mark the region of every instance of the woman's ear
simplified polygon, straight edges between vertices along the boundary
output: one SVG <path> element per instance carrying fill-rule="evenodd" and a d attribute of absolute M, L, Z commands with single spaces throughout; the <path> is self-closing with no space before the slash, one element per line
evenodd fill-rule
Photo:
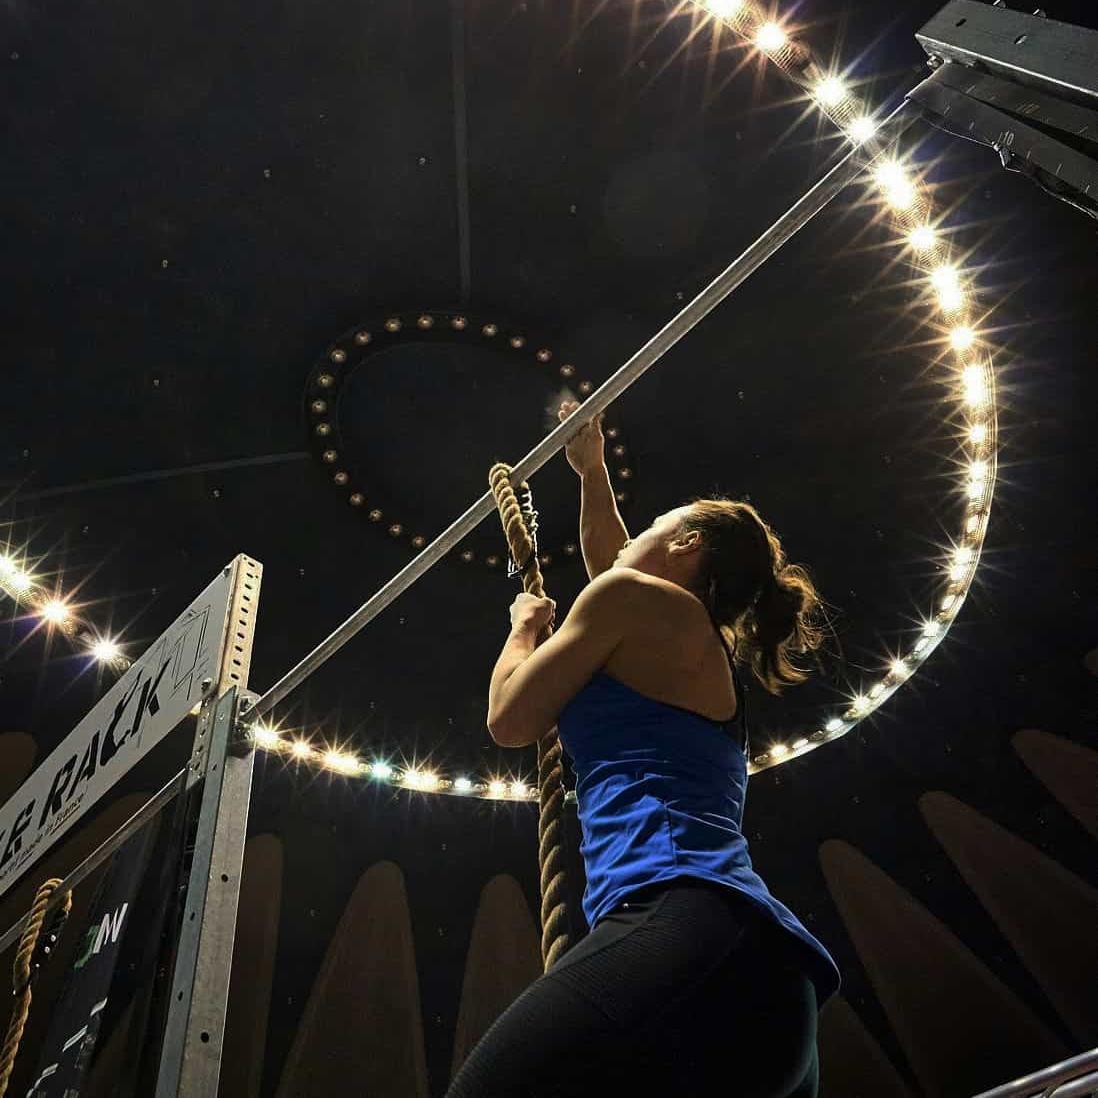
<path fill-rule="evenodd" d="M 702 548 L 702 541 L 701 532 L 697 530 L 691 530 L 677 536 L 670 546 L 670 551 L 679 553 L 686 552 L 692 552 Z"/>

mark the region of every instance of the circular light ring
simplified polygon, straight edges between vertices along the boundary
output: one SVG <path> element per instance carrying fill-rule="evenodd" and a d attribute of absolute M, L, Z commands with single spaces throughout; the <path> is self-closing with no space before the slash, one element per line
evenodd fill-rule
<path fill-rule="evenodd" d="M 777 743 L 748 762 L 750 774 L 777 765 L 849 732 L 911 677 L 942 640 L 965 599 L 978 563 L 987 526 L 997 473 L 997 414 L 995 380 L 987 347 L 973 348 L 966 336 L 953 350 L 951 387 L 958 391 L 958 372 L 965 383 L 957 398 L 968 426 L 966 452 L 969 473 L 962 487 L 966 499 L 963 531 L 948 567 L 943 569 L 948 579 L 944 590 L 935 600 L 935 608 L 906 655 L 891 657 L 879 679 L 809 733 L 790 737 L 791 743 Z M 786 47 L 767 56 L 810 95 L 818 108 L 858 145 L 871 140 L 877 129 L 872 116 L 854 94 L 838 95 L 833 76 L 803 45 L 790 39 Z M 913 181 L 910 192 L 901 188 L 899 203 L 892 203 L 893 219 L 914 266 L 927 278 L 929 299 L 935 271 L 949 267 L 949 249 L 934 229 L 927 192 Z M 703 6 L 718 10 L 720 20 L 751 44 L 771 16 L 749 0 L 711 0 Z M 488 800 L 505 798 L 512 785 L 497 778 L 485 783 L 436 778 L 432 793 L 481 791 Z M 957 327 L 966 326 L 972 293 L 948 288 L 938 294 L 937 306 L 942 315 Z M 485 339 L 499 336 L 498 324 L 488 321 L 479 328 Z M 315 373 L 320 394 L 334 382 L 325 372 Z M 382 775 L 407 788 L 407 783 L 386 768 Z M 520 784 L 516 786 L 536 799 L 537 790 Z M 578 547 L 569 543 L 564 555 L 576 556 Z M 570 377 L 572 372 L 561 366 L 561 376 Z M 462 555 L 473 559 L 472 551 L 464 548 Z M 608 439 L 617 433 L 607 430 Z"/>
<path fill-rule="evenodd" d="M 348 330 L 328 347 L 309 373 L 304 392 L 304 412 L 311 452 L 325 470 L 325 479 L 336 487 L 350 506 L 363 512 L 389 540 L 406 544 L 411 551 L 420 552 L 428 542 L 421 528 L 400 516 L 391 501 L 357 483 L 339 427 L 339 403 L 348 378 L 373 356 L 402 342 L 437 342 L 490 348 L 493 352 L 534 366 L 553 380 L 573 386 L 582 398 L 595 390 L 594 382 L 578 376 L 577 367 L 569 360 L 558 364 L 552 346 L 497 318 L 462 313 L 417 310 L 405 313 L 388 313 Z M 629 502 L 636 471 L 619 424 L 603 422 L 608 445 L 607 458 L 619 505 Z M 497 571 L 507 559 L 498 553 L 464 544 L 455 548 L 449 556 L 465 566 L 475 564 Z M 539 559 L 545 569 L 554 561 L 576 557 L 575 546 L 539 546 Z"/>
<path fill-rule="evenodd" d="M 883 161 L 878 157 L 869 180 L 874 200 L 886 204 L 907 259 L 925 281 L 927 302 L 949 327 L 944 343 L 947 381 L 966 428 L 962 442 L 966 476 L 958 478 L 964 504 L 964 522 L 951 559 L 943 564 L 945 583 L 909 652 L 888 659 L 879 678 L 850 700 L 846 708 L 825 718 L 814 731 L 789 735 L 790 743 L 775 743 L 749 760 L 749 774 L 785 762 L 847 732 L 886 701 L 918 668 L 943 639 L 966 598 L 980 558 L 996 483 L 998 426 L 995 379 L 989 347 L 982 343 L 973 323 L 973 290 L 963 272 L 954 265 L 949 245 L 936 230 L 928 190 L 910 165 L 901 160 Z M 872 142 L 876 127 L 873 114 L 850 89 L 839 95 L 839 78 L 787 31 L 787 44 L 765 53 L 854 144 Z M 699 5 L 750 45 L 756 44 L 764 27 L 776 25 L 772 11 L 751 0 L 736 3 L 696 0 Z"/>

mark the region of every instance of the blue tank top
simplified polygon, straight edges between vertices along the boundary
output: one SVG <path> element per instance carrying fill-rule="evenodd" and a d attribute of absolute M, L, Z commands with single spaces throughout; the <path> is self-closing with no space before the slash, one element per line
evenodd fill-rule
<path fill-rule="evenodd" d="M 576 792 L 587 880 L 582 907 L 590 928 L 638 888 L 684 876 L 715 881 L 739 892 L 800 945 L 793 948 L 815 986 L 819 1006 L 840 987 L 840 973 L 831 955 L 788 908 L 774 898 L 752 865 L 741 827 L 746 790 L 748 748 L 744 692 L 733 664 L 738 701 L 737 716 L 725 724 L 641 694 L 600 670 L 563 709 L 558 719 L 558 734 L 577 775 Z M 738 728 L 743 734 L 738 739 L 729 733 Z"/>

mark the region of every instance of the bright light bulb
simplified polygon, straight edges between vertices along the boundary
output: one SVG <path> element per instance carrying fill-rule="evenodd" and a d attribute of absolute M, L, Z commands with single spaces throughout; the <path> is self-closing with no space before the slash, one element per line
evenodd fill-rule
<path fill-rule="evenodd" d="M 843 721 L 839 718 L 833 718 L 828 721 L 825 727 L 827 731 L 833 733 L 839 731 L 843 725 Z"/>
<path fill-rule="evenodd" d="M 934 229 L 926 225 L 915 228 L 908 236 L 909 243 L 916 251 L 925 252 L 932 250 L 937 242 L 937 235 Z"/>
<path fill-rule="evenodd" d="M 744 0 L 706 0 L 705 5 L 711 14 L 719 18 L 728 18 L 740 12 L 744 6 Z"/>
<path fill-rule="evenodd" d="M 987 428 L 986 424 L 982 422 L 972 424 L 969 430 L 969 438 L 972 443 L 979 445 L 984 443 L 987 438 Z"/>
<path fill-rule="evenodd" d="M 804 738 L 798 738 L 792 745 L 792 750 L 797 751 L 804 747 L 808 744 L 808 740 Z"/>
<path fill-rule="evenodd" d="M 255 726 L 253 733 L 253 739 L 257 746 L 268 750 L 277 748 L 281 742 L 278 732 L 270 726 L 260 724 Z"/>
<path fill-rule="evenodd" d="M 524 782 L 517 781 L 511 784 L 511 795 L 517 798 L 523 798 L 527 796 L 528 788 Z"/>
<path fill-rule="evenodd" d="M 18 571 L 18 567 L 14 560 L 9 556 L 5 554 L 0 554 L 0 576 L 5 578 L 13 574 Z"/>
<path fill-rule="evenodd" d="M 20 570 L 17 570 L 5 579 L 7 584 L 13 591 L 19 594 L 27 593 L 34 585 L 32 577 L 27 573 Z"/>
<path fill-rule="evenodd" d="M 971 480 L 975 483 L 983 483 L 987 478 L 989 470 L 988 462 L 984 460 L 974 460 L 969 467 L 969 473 Z M 968 549 L 970 556 L 972 551 Z"/>
<path fill-rule="evenodd" d="M 389 764 L 382 762 L 378 762 L 371 765 L 371 772 L 373 776 L 384 779 L 391 777 L 393 772 L 392 768 Z"/>
<path fill-rule="evenodd" d="M 344 773 L 355 773 L 358 769 L 358 761 L 356 757 L 350 754 L 334 750 L 326 751 L 322 760 L 325 766 L 332 770 Z"/>
<path fill-rule="evenodd" d="M 864 695 L 857 695 L 852 702 L 852 708 L 857 712 L 861 712 L 868 708 L 870 704 L 870 699 Z"/>
<path fill-rule="evenodd" d="M 957 269 L 949 265 L 941 265 L 932 272 L 930 278 L 932 284 L 938 294 L 940 306 L 947 312 L 953 312 L 960 308 L 964 301 L 964 294 Z"/>
<path fill-rule="evenodd" d="M 931 620 L 925 623 L 923 629 L 924 636 L 929 638 L 937 636 L 941 630 L 941 626 L 939 622 Z"/>
<path fill-rule="evenodd" d="M 47 621 L 56 624 L 60 624 L 66 621 L 70 615 L 69 609 L 62 600 L 52 599 L 43 606 L 40 612 L 42 618 Z"/>
<path fill-rule="evenodd" d="M 889 189 L 886 193 L 886 199 L 893 210 L 902 211 L 909 209 L 915 201 L 917 194 L 914 184 L 909 181 L 904 181 Z"/>
<path fill-rule="evenodd" d="M 958 351 L 963 351 L 972 347 L 976 339 L 976 333 L 971 327 L 965 326 L 959 326 L 950 331 L 950 342 L 953 348 Z"/>
<path fill-rule="evenodd" d="M 454 785 L 455 790 L 459 792 L 469 792 L 472 788 L 472 783 L 469 779 L 462 777 L 455 780 Z"/>
<path fill-rule="evenodd" d="M 950 288 L 939 292 L 939 303 L 944 312 L 949 313 L 953 313 L 958 311 L 964 306 L 965 300 L 963 291 L 959 288 Z"/>
<path fill-rule="evenodd" d="M 861 145 L 874 136 L 878 127 L 876 122 L 871 116 L 865 115 L 855 120 L 848 129 L 848 135 L 856 145 Z"/>
<path fill-rule="evenodd" d="M 892 660 L 891 667 L 891 671 L 894 676 L 900 677 L 908 675 L 909 668 L 906 662 L 900 658 Z"/>
<path fill-rule="evenodd" d="M 901 164 L 896 161 L 888 161 L 876 169 L 875 178 L 884 193 L 886 199 L 893 208 L 900 210 L 908 208 L 914 201 L 916 192 L 914 184 Z"/>
<path fill-rule="evenodd" d="M 789 750 L 788 746 L 784 744 L 776 744 L 771 749 L 770 754 L 776 758 L 781 757 L 787 754 Z"/>
<path fill-rule="evenodd" d="M 962 379 L 965 391 L 965 401 L 972 406 L 980 406 L 985 402 L 987 395 L 986 385 L 982 368 L 977 365 L 972 365 L 965 368 L 962 375 Z"/>
<path fill-rule="evenodd" d="M 100 638 L 91 646 L 91 653 L 95 658 L 101 662 L 109 662 L 120 656 L 120 648 L 118 644 L 108 638 Z"/>
<path fill-rule="evenodd" d="M 825 106 L 833 107 L 839 105 L 848 94 L 846 85 L 838 76 L 828 76 L 817 83 L 814 90 L 814 97 Z"/>
<path fill-rule="evenodd" d="M 931 271 L 930 280 L 935 289 L 940 293 L 955 289 L 960 289 L 959 273 L 956 267 L 943 264 Z"/>
<path fill-rule="evenodd" d="M 502 796 L 506 791 L 506 783 L 498 780 L 494 780 L 489 783 L 488 789 L 491 796 Z"/>
<path fill-rule="evenodd" d="M 297 740 L 292 745 L 292 754 L 296 757 L 300 759 L 308 758 L 312 752 L 311 747 L 307 741 Z"/>
<path fill-rule="evenodd" d="M 755 37 L 756 45 L 761 49 L 768 52 L 779 50 L 787 43 L 788 37 L 782 28 L 775 22 L 768 22 L 759 27 Z"/>
<path fill-rule="evenodd" d="M 969 546 L 958 546 L 954 552 L 954 558 L 956 563 L 961 564 L 968 564 L 974 559 L 974 550 Z"/>

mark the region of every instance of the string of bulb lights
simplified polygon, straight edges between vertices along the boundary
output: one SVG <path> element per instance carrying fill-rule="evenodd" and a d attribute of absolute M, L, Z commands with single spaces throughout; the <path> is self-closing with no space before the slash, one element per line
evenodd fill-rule
<path fill-rule="evenodd" d="M 922 280 L 926 302 L 932 308 L 950 367 L 949 386 L 966 424 L 960 442 L 965 454 L 960 480 L 965 512 L 963 530 L 947 559 L 945 586 L 907 653 L 890 657 L 876 682 L 849 699 L 849 704 L 808 736 L 774 744 L 748 761 L 750 774 L 792 759 L 845 734 L 887 700 L 909 678 L 942 641 L 968 595 L 980 558 L 996 481 L 997 414 L 990 348 L 974 324 L 975 295 L 971 282 L 953 256 L 948 242 L 935 224 L 927 185 L 904 160 L 890 157 L 874 168 L 868 181 L 898 229 L 897 243 Z M 840 74 L 824 68 L 803 43 L 751 0 L 696 0 L 695 5 L 775 64 L 806 93 L 810 101 L 857 147 L 866 143 L 878 132 L 878 122 Z M 270 724 L 257 724 L 249 732 L 255 747 L 297 763 L 319 767 L 346 777 L 367 778 L 419 792 L 509 800 L 537 800 L 537 787 L 521 780 L 450 778 L 416 767 L 396 768 L 383 761 L 367 762 L 340 747 L 316 746 L 306 734 L 286 734 Z M 47 597 L 11 556 L 0 556 L 0 587 L 19 602 L 29 604 L 45 621 L 77 636 L 76 616 L 62 599 Z M 89 651 L 98 659 L 124 669 L 131 662 L 121 654 L 116 641 L 85 631 Z"/>
<path fill-rule="evenodd" d="M 118 641 L 95 630 L 73 609 L 67 599 L 47 591 L 33 574 L 13 555 L 3 552 L 0 556 L 0 589 L 18 605 L 25 606 L 48 628 L 61 633 L 78 649 L 85 652 L 99 662 L 119 672 L 125 671 L 133 662 L 123 654 Z"/>

